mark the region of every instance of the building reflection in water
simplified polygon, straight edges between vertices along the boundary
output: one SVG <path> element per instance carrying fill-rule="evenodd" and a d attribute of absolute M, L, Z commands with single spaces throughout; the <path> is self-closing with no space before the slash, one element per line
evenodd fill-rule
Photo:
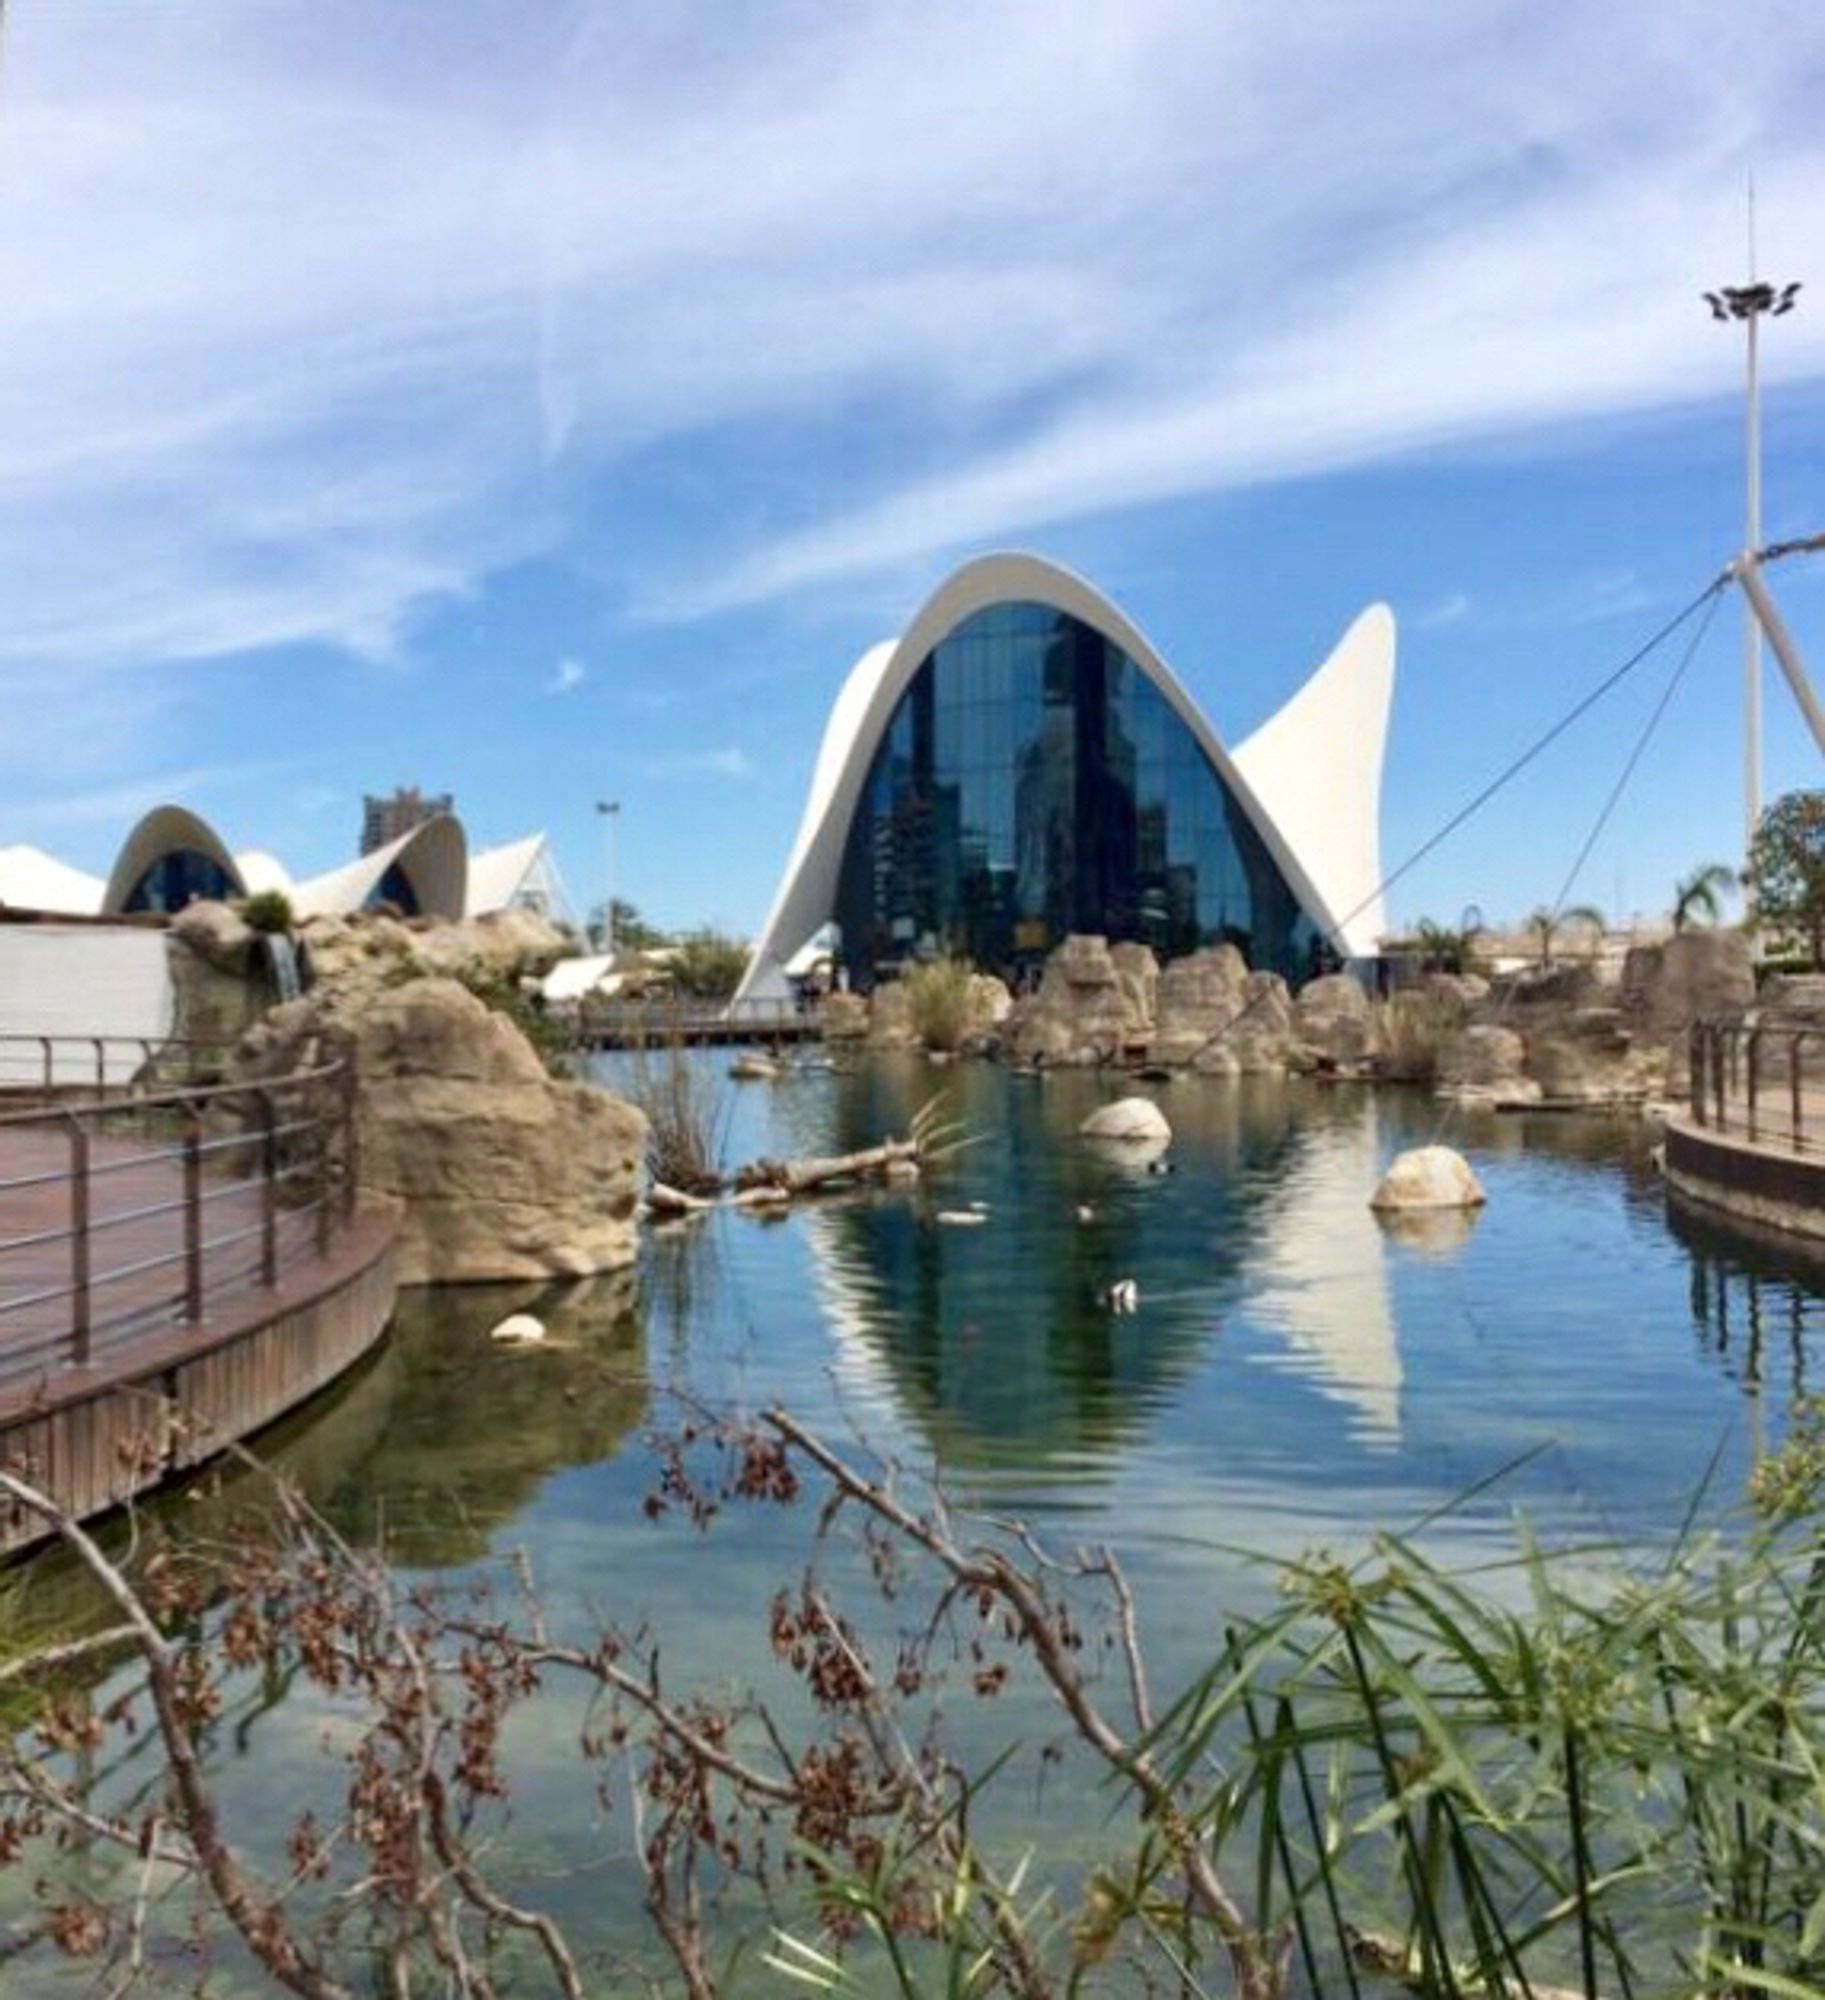
<path fill-rule="evenodd" d="M 892 1405 L 921 1427 L 942 1463 L 985 1470 L 1074 1472 L 1107 1464 L 1204 1359 L 1238 1300 L 1285 1345 L 1286 1367 L 1345 1410 L 1357 1437 L 1381 1447 L 1398 1443 L 1402 1374 L 1381 1238 L 1366 1204 L 1380 1140 L 1366 1095 L 1293 1119 L 1282 1084 L 1186 1089 L 1168 1096 L 1175 1172 L 1161 1176 L 1078 1139 L 1077 1123 L 1108 1087 L 1092 1077 L 1059 1075 L 1015 1087 L 992 1072 L 957 1070 L 944 1082 L 945 1107 L 978 1141 L 930 1191 L 806 1210 L 819 1298 L 839 1346 L 839 1376 L 852 1402 Z M 875 1063 L 845 1082 L 836 1145 L 904 1126 L 930 1072 Z M 990 1218 L 981 1228 L 946 1228 L 935 1210 L 983 1200 Z M 1115 1315 L 1103 1301 L 1110 1284 L 1127 1277 L 1140 1287 L 1139 1311 Z"/>

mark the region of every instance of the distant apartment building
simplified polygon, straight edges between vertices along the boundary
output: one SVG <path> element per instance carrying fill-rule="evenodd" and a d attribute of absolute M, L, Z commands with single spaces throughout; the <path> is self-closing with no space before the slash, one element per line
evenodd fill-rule
<path fill-rule="evenodd" d="M 454 815 L 454 799 L 452 794 L 424 795 L 416 787 L 399 787 L 389 797 L 364 796 L 360 852 L 367 855 L 393 843 L 417 826 L 433 818 Z"/>

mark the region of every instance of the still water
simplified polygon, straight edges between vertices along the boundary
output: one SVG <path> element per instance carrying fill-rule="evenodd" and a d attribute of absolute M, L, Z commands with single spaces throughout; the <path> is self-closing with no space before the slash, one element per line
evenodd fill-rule
<path fill-rule="evenodd" d="M 1709 1508 L 1733 1505 L 1756 1453 L 1779 1439 L 1793 1398 L 1825 1374 L 1825 1271 L 1669 1212 L 1640 1128 L 1619 1120 L 1450 1115 L 1422 1096 L 1307 1084 L 1180 1082 L 1157 1092 L 1176 1132 L 1168 1172 L 1143 1171 L 1076 1138 L 1082 1116 L 1116 1087 L 1084 1073 L 1032 1078 L 905 1059 L 728 1088 L 730 1160 L 844 1151 L 901 1130 L 934 1093 L 973 1140 L 927 1185 L 809 1203 L 781 1220 L 728 1211 L 653 1234 L 637 1272 L 560 1289 L 491 1288 L 407 1295 L 392 1340 L 361 1374 L 270 1441 L 272 1450 L 346 1534 L 383 1542 L 403 1574 L 464 1580 L 522 1549 L 561 1624 L 650 1621 L 675 1675 L 723 1686 L 767 1674 L 766 1603 L 805 1556 L 804 1510 L 730 1515 L 705 1536 L 643 1512 L 655 1479 L 648 1434 L 676 1420 L 675 1389 L 720 1405 L 786 1404 L 812 1425 L 941 1476 L 953 1495 L 1034 1519 L 1054 1542 L 1117 1548 L 1136 1587 L 1156 1686 L 1170 1690 L 1210 1659 L 1227 1615 L 1259 1606 L 1273 1585 L 1258 1557 L 1359 1549 L 1372 1528 L 1425 1526 L 1430 1549 L 1464 1566 L 1504 1557 L 1519 1513 L 1549 1542 L 1638 1546 L 1674 1532 L 1710 1469 Z M 517 1729 L 512 1872 L 585 1931 L 623 1923 L 633 1879 L 627 1828 L 606 1824 L 574 1760 L 576 1715 L 561 1704 Z M 227 1802 L 257 1822 L 335 1788 L 334 1717 L 313 1694 L 281 1690 L 223 1732 L 219 1773 Z M 1488 1209 L 1414 1234 L 1385 1232 L 1366 1200 L 1391 1153 L 1437 1137 L 1466 1151 L 1489 1193 Z M 1066 1864 L 1093 1849 L 1104 1808 L 1052 1796 L 1044 1840 Z M 523 1306 L 548 1319 L 546 1347 L 504 1350 L 485 1337 L 500 1314 Z M 993 1717 L 1001 1735 L 1054 1728 L 1040 1701 L 1016 1697 Z M 1102 1296 L 1120 1278 L 1138 1285 L 1138 1310 L 1113 1315 Z M 985 1222 L 955 1227 L 937 1216 L 977 1206 Z M 1005 1811 L 1031 1812 L 1014 1778 Z"/>

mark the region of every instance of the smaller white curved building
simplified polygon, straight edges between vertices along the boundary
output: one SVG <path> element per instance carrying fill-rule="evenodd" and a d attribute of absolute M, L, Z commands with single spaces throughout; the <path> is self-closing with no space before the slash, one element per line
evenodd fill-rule
<path fill-rule="evenodd" d="M 453 815 L 441 814 L 421 822 L 396 839 L 342 867 L 299 884 L 289 892 L 298 916 L 351 914 L 377 903 L 388 903 L 405 915 L 460 919 L 465 913 L 468 873 L 467 841 L 461 824 Z"/>
<path fill-rule="evenodd" d="M 850 984 L 866 989 L 884 971 L 946 951 L 1017 978 L 1073 931 L 1145 942 L 1163 959 L 1231 941 L 1252 964 L 1300 980 L 1326 965 L 1374 953 L 1384 928 L 1379 831 L 1382 766 L 1394 677 L 1395 621 L 1385 604 L 1367 607 L 1292 700 L 1232 753 L 1137 626 L 1081 577 L 1032 555 L 1008 553 L 967 562 L 933 593 L 901 637 L 866 651 L 840 689 L 822 740 L 797 838 L 738 997 L 783 992 L 792 955 L 828 924 Z"/>

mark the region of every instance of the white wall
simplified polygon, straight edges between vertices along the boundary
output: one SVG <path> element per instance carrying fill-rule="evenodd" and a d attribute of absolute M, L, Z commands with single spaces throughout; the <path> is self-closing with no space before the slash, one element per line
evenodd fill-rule
<path fill-rule="evenodd" d="M 22 1035 L 118 1036 L 161 1040 L 173 1032 L 174 1004 L 164 931 L 151 926 L 0 924 L 0 1038 Z M 42 1051 L 36 1046 L 0 1039 L 0 1087 L 38 1081 L 42 1076 Z M 94 1080 L 94 1053 L 68 1049 L 57 1054 L 53 1080 L 67 1084 Z M 110 1061 L 109 1080 L 125 1081 L 140 1064 L 137 1054 L 121 1051 Z"/>

